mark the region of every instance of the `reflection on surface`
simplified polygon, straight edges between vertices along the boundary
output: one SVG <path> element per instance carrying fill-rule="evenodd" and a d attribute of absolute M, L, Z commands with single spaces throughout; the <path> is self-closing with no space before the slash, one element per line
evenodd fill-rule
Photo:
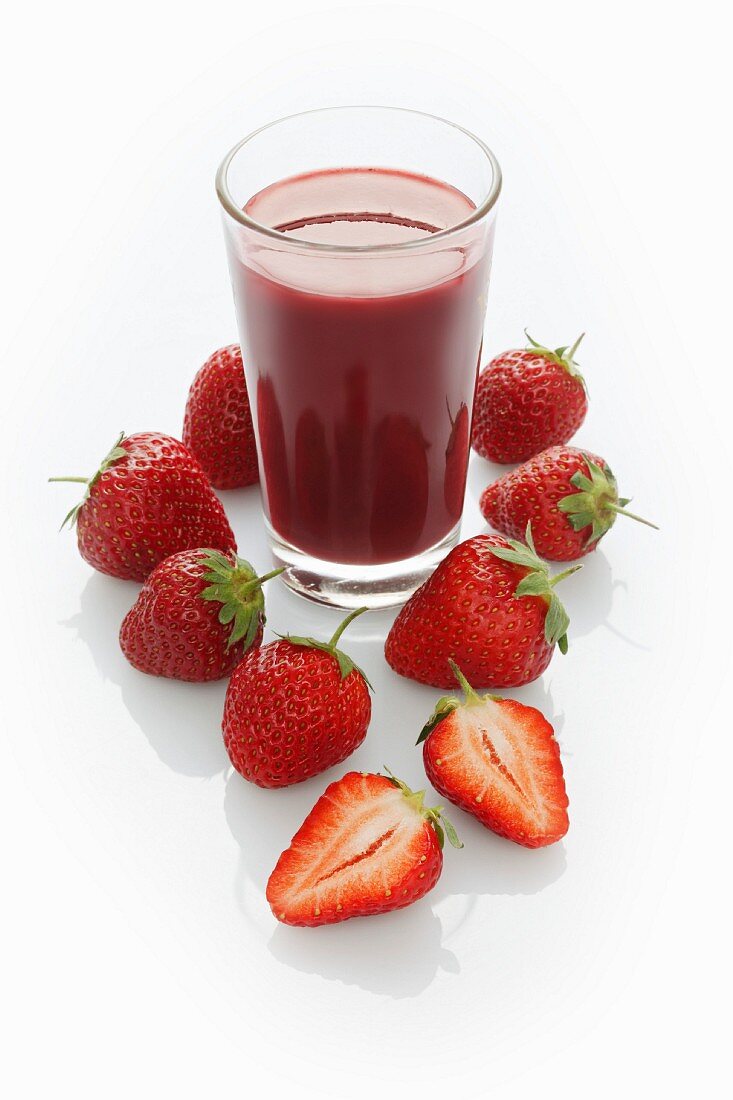
<path fill-rule="evenodd" d="M 444 494 L 445 505 L 449 515 L 454 522 L 458 521 L 462 515 L 470 444 L 469 433 L 470 429 L 468 407 L 462 402 L 454 418 L 451 414 L 450 407 L 447 406 L 451 425 L 451 429 L 445 455 Z"/>
<path fill-rule="evenodd" d="M 297 423 L 295 442 L 295 500 L 298 514 L 297 525 L 297 538 L 322 543 L 329 538 L 329 524 L 331 473 L 331 457 L 328 452 L 325 427 L 314 408 L 307 408 L 301 413 Z"/>
<path fill-rule="evenodd" d="M 291 538 L 291 490 L 289 476 L 286 443 L 282 416 L 272 378 L 260 376 L 257 381 L 257 429 L 262 457 L 261 475 L 264 479 L 270 518 L 273 527 L 285 539 Z"/>
<path fill-rule="evenodd" d="M 398 560 L 407 557 L 421 549 L 420 537 L 424 529 L 428 512 L 429 480 L 427 453 L 428 445 L 418 424 L 402 415 L 389 415 L 381 421 L 374 434 L 374 468 L 370 525 L 370 539 L 376 561 Z"/>
<path fill-rule="evenodd" d="M 365 531 L 364 517 L 368 511 L 368 487 L 366 477 L 366 437 L 365 426 L 368 421 L 369 402 L 367 373 L 364 366 L 358 365 L 347 370 L 344 381 L 343 414 L 338 414 L 335 425 L 336 450 L 335 461 L 337 531 L 335 533 L 337 558 L 345 563 L 357 559 L 364 553 Z"/>

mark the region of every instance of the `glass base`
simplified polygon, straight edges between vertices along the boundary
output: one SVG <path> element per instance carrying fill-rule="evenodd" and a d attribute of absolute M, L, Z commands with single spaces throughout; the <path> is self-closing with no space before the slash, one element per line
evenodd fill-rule
<path fill-rule="evenodd" d="M 360 607 L 375 609 L 386 608 L 402 604 L 427 578 L 458 541 L 460 532 L 460 523 L 439 543 L 420 554 L 407 559 L 378 565 L 344 564 L 318 559 L 303 552 L 281 539 L 266 521 L 272 554 L 276 565 L 286 568 L 280 579 L 295 593 L 312 601 L 340 609 L 354 609 Z"/>

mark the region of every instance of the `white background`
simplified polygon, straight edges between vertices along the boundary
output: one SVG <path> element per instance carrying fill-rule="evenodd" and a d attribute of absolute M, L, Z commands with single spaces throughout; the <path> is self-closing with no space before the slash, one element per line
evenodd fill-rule
<path fill-rule="evenodd" d="M 193 1097 L 258 1092 L 347 1097 L 428 1088 L 441 1095 L 554 1096 L 720 1095 L 728 1035 L 716 994 L 730 981 L 727 895 L 731 750 L 726 677 L 730 675 L 729 519 L 730 219 L 728 39 L 712 4 L 588 3 L 265 4 L 134 2 L 115 7 L 73 1 L 19 6 L 5 16 L 0 65 L 3 109 L 2 243 L 3 738 L 1 751 L 3 1076 L 7 1096 Z M 581 360 L 592 394 L 591 412 L 576 440 L 608 457 L 636 508 L 662 524 L 660 534 L 621 521 L 583 571 L 562 585 L 571 617 L 570 652 L 519 697 L 543 707 L 559 731 L 571 801 L 571 830 L 563 845 L 537 853 L 513 848 L 454 812 L 466 850 L 447 853 L 444 875 L 430 898 L 404 913 L 311 932 L 274 926 L 262 890 L 273 861 L 333 773 L 284 792 L 260 792 L 230 773 L 218 729 L 224 686 L 189 686 L 146 679 L 124 663 L 115 636 L 137 587 L 92 573 L 56 526 L 73 500 L 74 487 L 46 486 L 47 475 L 90 472 L 121 429 L 179 432 L 187 385 L 206 355 L 236 337 L 212 177 L 221 154 L 249 129 L 283 113 L 336 102 L 391 102 L 444 114 L 478 131 L 496 151 L 505 171 L 487 329 L 488 351 L 516 345 L 525 324 L 543 341 L 565 344 L 587 329 Z M 381 612 L 353 625 L 349 647 L 376 685 L 372 730 L 352 762 L 362 769 L 389 766 L 415 784 L 421 779 L 415 736 L 437 693 L 395 678 L 380 655 L 390 616 Z M 270 627 L 329 633 L 336 617 L 270 586 Z M 267 565 L 256 490 L 225 495 L 243 553 Z M 464 531 L 481 530 L 476 498 L 493 471 L 473 460 Z"/>

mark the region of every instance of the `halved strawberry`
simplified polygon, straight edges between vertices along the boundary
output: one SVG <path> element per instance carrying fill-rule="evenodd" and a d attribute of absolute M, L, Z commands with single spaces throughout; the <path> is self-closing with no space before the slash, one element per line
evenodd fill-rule
<path fill-rule="evenodd" d="M 552 727 L 539 710 L 516 701 L 493 695 L 478 696 L 453 661 L 450 666 L 465 692 L 465 702 L 451 696 L 441 699 L 417 742 L 424 742 L 423 755 L 426 772 L 435 789 L 452 802 L 473 815 L 484 825 L 496 833 L 524 846 L 534 848 L 548 845 L 562 838 L 568 830 L 567 798 L 559 750 Z"/>
<path fill-rule="evenodd" d="M 437 809 L 423 808 L 424 791 L 414 793 L 395 777 L 351 771 L 326 789 L 278 862 L 267 883 L 266 897 L 276 918 L 287 925 L 316 926 L 402 908 L 424 896 L 435 885 L 441 873 L 444 830 L 453 846 L 461 847 L 453 829 Z"/>

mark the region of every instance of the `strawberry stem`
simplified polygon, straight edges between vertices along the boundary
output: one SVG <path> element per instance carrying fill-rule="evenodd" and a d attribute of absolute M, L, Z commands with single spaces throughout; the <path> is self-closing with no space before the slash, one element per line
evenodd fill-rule
<path fill-rule="evenodd" d="M 580 335 L 575 342 L 565 354 L 564 356 L 568 361 L 572 363 L 575 354 L 579 346 L 585 335 L 584 331 Z"/>
<path fill-rule="evenodd" d="M 262 576 L 256 577 L 240 586 L 238 594 L 244 596 L 259 587 L 265 582 L 278 576 L 285 571 L 284 567 L 280 567 Z"/>
<path fill-rule="evenodd" d="M 359 668 L 347 654 L 337 648 L 337 644 L 346 628 L 355 618 L 369 609 L 363 606 L 351 612 L 339 626 L 329 642 L 323 642 L 311 637 L 301 637 L 290 635 L 279 635 L 292 644 L 318 649 L 330 654 L 337 662 L 343 679 L 350 675 L 352 671 L 356 670 L 371 690 L 371 685 L 363 670 Z"/>
<path fill-rule="evenodd" d="M 467 680 L 458 666 L 453 660 L 449 658 L 448 662 L 458 682 L 465 694 L 467 703 L 479 703 L 482 701 L 473 687 Z"/>
<path fill-rule="evenodd" d="M 660 530 L 658 526 L 652 522 L 647 520 L 640 516 L 627 510 L 623 507 L 609 501 L 607 501 L 604 506 L 614 512 L 625 516 L 643 524 L 656 530 Z"/>
<path fill-rule="evenodd" d="M 112 448 L 102 461 L 94 474 L 89 478 L 75 476 L 71 477 L 52 477 L 47 480 L 51 482 L 65 482 L 82 484 L 86 486 L 86 490 L 81 501 L 68 512 L 62 523 L 60 531 L 68 524 L 72 528 L 76 522 L 79 513 L 84 504 L 89 498 L 91 490 L 102 475 L 113 463 L 126 456 L 127 452 L 120 445 L 125 437 L 123 432 L 121 432 Z"/>
<path fill-rule="evenodd" d="M 425 790 L 414 792 L 402 781 L 397 778 L 384 764 L 383 769 L 390 783 L 401 791 L 403 796 L 417 813 L 430 822 L 436 834 L 441 850 L 444 846 L 444 842 L 446 835 L 450 843 L 454 848 L 463 848 L 463 844 L 460 840 L 453 825 L 444 815 L 442 806 L 427 808 L 423 808 Z"/>
<path fill-rule="evenodd" d="M 528 341 L 528 349 L 551 360 L 564 368 L 570 376 L 575 378 L 585 387 L 585 382 L 574 360 L 574 355 L 585 335 L 583 332 L 571 347 L 561 347 L 554 349 L 545 347 L 533 339 L 525 327 L 525 335 Z"/>
<path fill-rule="evenodd" d="M 353 611 L 343 620 L 330 640 L 328 644 L 329 648 L 335 649 L 343 633 L 350 623 L 357 617 L 369 609 L 366 607 L 362 607 Z"/>
<path fill-rule="evenodd" d="M 550 586 L 553 586 L 560 582 L 569 576 L 583 568 L 582 564 L 576 564 L 566 569 L 549 579 Z"/>

